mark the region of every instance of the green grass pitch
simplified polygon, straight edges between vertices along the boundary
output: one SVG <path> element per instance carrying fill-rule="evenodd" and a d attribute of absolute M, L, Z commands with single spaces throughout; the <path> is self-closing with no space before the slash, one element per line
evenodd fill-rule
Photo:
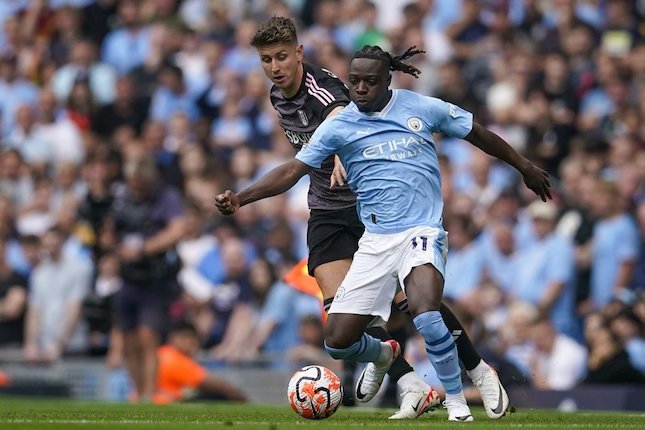
<path fill-rule="evenodd" d="M 326 429 L 408 429 L 421 428 L 433 430 L 462 427 L 482 429 L 531 428 L 545 429 L 610 428 L 645 429 L 645 413 L 590 412 L 563 413 L 554 411 L 532 410 L 519 410 L 499 421 L 491 421 L 486 418 L 483 409 L 474 407 L 475 423 L 448 423 L 445 410 L 437 410 L 412 421 L 387 421 L 391 409 L 368 409 L 342 408 L 328 420 L 311 421 L 300 418 L 287 406 L 236 405 L 220 403 L 187 404 L 168 406 L 111 404 L 55 400 L 42 400 L 7 398 L 0 397 L 0 430 L 52 429 L 135 429 L 139 430 L 154 429 L 169 430 L 182 429 L 230 429 L 234 430 L 251 429 L 279 430 Z"/>

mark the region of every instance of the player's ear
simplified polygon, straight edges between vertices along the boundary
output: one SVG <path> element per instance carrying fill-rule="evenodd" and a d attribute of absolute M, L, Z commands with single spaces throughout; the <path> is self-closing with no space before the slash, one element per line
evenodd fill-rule
<path fill-rule="evenodd" d="M 392 74 L 390 73 L 388 73 L 387 84 L 388 89 L 391 83 L 392 78 Z"/>
<path fill-rule="evenodd" d="M 304 49 L 302 44 L 299 44 L 296 49 L 296 57 L 298 62 L 302 62 L 304 55 Z"/>

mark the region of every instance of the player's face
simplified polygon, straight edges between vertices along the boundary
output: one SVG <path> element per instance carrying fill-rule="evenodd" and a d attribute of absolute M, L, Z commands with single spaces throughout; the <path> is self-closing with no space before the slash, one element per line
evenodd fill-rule
<path fill-rule="evenodd" d="M 360 111 L 367 112 L 374 112 L 379 111 L 386 105 L 389 100 L 390 96 L 388 89 L 391 79 L 388 68 L 384 62 L 375 59 L 367 58 L 356 58 L 350 63 L 349 80 L 349 84 L 350 98 L 357 106 Z"/>
<path fill-rule="evenodd" d="M 294 95 L 298 90 L 300 86 L 302 76 L 301 67 L 303 56 L 303 45 L 284 43 L 276 44 L 257 48 L 258 53 L 264 71 L 267 76 L 273 83 L 277 87 L 288 97 Z"/>

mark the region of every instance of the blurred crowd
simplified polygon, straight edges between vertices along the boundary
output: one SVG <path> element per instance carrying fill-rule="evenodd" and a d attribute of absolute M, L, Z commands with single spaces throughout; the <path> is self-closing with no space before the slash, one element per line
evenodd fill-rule
<path fill-rule="evenodd" d="M 142 319 L 162 336 L 168 322 L 189 320 L 199 333 L 201 357 L 232 364 L 254 361 L 268 366 L 317 362 L 330 364 L 322 349 L 322 321 L 319 300 L 287 285 L 282 278 L 306 254 L 307 184 L 304 180 L 288 193 L 243 208 L 235 217 L 225 218 L 214 211 L 213 195 L 228 188 L 238 190 L 294 155 L 269 101 L 270 84 L 249 41 L 260 21 L 274 15 L 294 17 L 307 61 L 323 66 L 346 81 L 350 54 L 367 43 L 398 53 L 415 44 L 427 53 L 412 60 L 423 72 L 419 78 L 394 73 L 391 87 L 410 89 L 457 104 L 549 172 L 554 200 L 538 202 L 513 171 L 460 139 L 438 138 L 449 245 L 445 297 L 467 326 L 478 346 L 507 382 L 524 381 L 540 388 L 567 389 L 579 383 L 632 383 L 645 381 L 645 1 L 629 0 L 5 0 L 0 3 L 0 257 L 0 348 L 18 348 L 25 361 L 50 363 L 71 355 L 105 355 L 108 366 L 123 366 L 128 340 L 117 327 L 133 328 L 142 321 L 130 321 L 128 304 L 145 307 Z M 145 290 L 132 288 L 121 308 L 114 307 L 114 296 L 136 284 L 154 285 Z M 414 361 L 425 352 L 412 339 L 407 352 Z"/>

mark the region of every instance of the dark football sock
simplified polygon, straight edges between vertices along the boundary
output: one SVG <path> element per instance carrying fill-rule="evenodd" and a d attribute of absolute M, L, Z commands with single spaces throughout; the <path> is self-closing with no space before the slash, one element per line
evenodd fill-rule
<path fill-rule="evenodd" d="M 328 298 L 323 301 L 323 306 L 325 313 L 328 313 L 329 310 L 333 301 L 333 298 Z"/>

